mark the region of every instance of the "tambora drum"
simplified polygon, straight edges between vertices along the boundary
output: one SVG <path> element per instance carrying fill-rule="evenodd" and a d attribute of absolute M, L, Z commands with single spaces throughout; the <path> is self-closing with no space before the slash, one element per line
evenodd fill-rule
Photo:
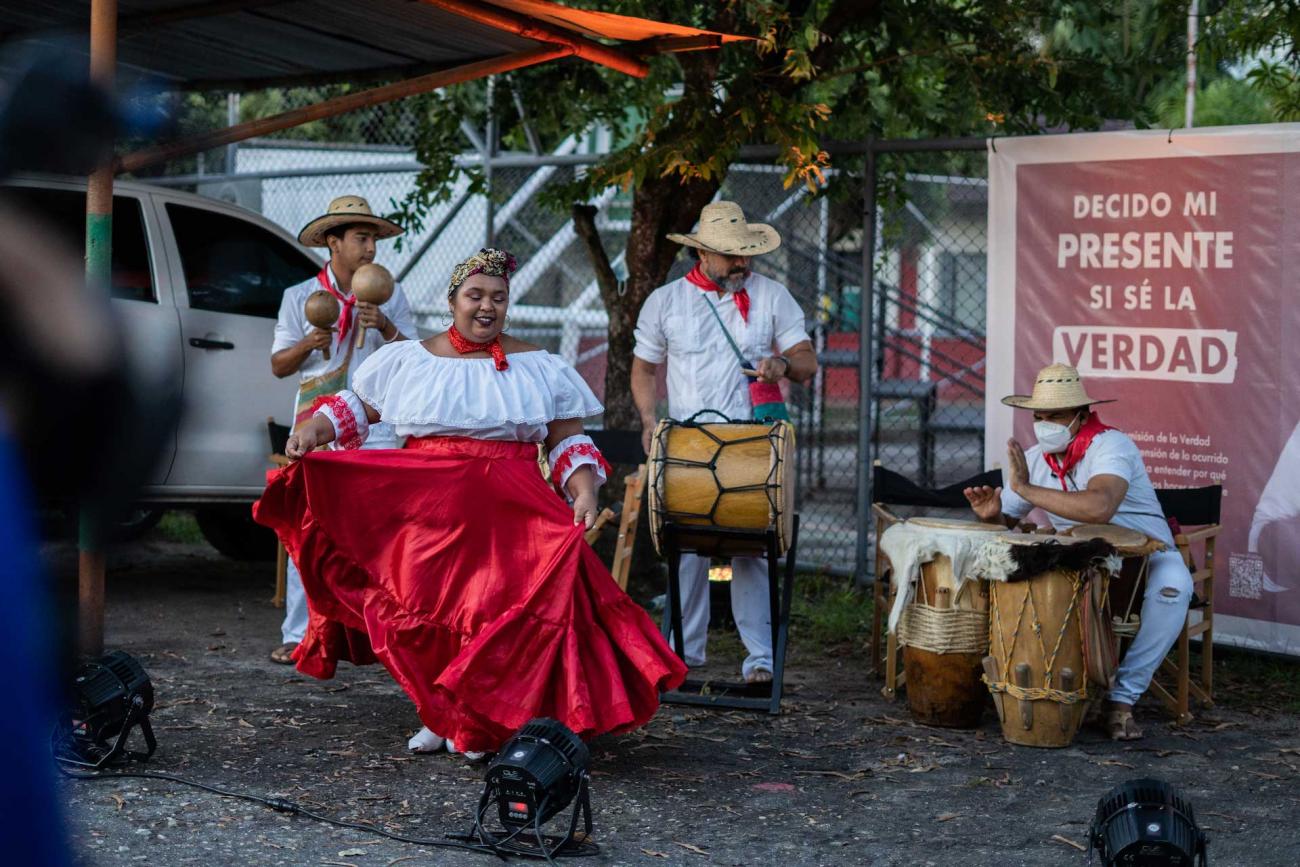
<path fill-rule="evenodd" d="M 655 428 L 649 460 L 648 489 L 651 535 L 658 553 L 665 553 L 665 525 L 671 522 L 676 527 L 676 540 L 681 550 L 721 556 L 751 555 L 762 556 L 767 552 L 763 532 L 774 531 L 778 556 L 785 553 L 793 533 L 794 433 L 790 422 L 731 421 L 711 423 L 665 419 Z M 749 531 L 736 534 L 719 533 L 715 530 Z"/>
<path fill-rule="evenodd" d="M 1104 541 L 1028 534 L 1007 534 L 994 544 L 1007 546 L 1001 551 L 992 546 L 981 553 L 980 573 L 995 579 L 990 582 L 989 655 L 985 660 L 985 681 L 994 697 L 1005 739 L 1017 745 L 1063 748 L 1072 742 L 1091 699 L 1100 693 L 1090 692 L 1085 650 L 1085 625 L 1094 599 L 1089 589 L 1096 581 L 1104 584 L 1119 566 L 1112 547 Z"/>
<path fill-rule="evenodd" d="M 989 696 L 981 683 L 982 661 L 988 649 L 988 596 L 987 583 L 973 578 L 969 568 L 979 547 L 994 534 L 1007 534 L 1006 526 L 937 518 L 913 518 L 887 529 L 880 543 L 890 560 L 895 578 L 893 584 L 905 594 L 894 629 L 902 650 L 907 696 L 913 718 L 928 725 L 962 728 L 978 726 Z"/>

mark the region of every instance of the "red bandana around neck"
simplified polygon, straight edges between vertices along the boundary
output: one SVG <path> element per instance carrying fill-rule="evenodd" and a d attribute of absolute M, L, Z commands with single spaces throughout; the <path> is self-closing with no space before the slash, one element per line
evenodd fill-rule
<path fill-rule="evenodd" d="M 498 372 L 508 369 L 509 365 L 499 339 L 499 335 L 488 342 L 480 343 L 469 341 L 452 323 L 447 332 L 451 343 L 456 352 L 463 355 L 468 353 L 485 351 L 490 352 Z"/>
<path fill-rule="evenodd" d="M 1081 461 L 1094 438 L 1099 434 L 1113 428 L 1102 423 L 1095 411 L 1090 411 L 1087 418 L 1067 447 L 1063 455 L 1045 454 L 1043 456 L 1048 466 L 1061 483 L 1063 490 L 1067 490 L 1066 479 L 1069 472 Z"/>
<path fill-rule="evenodd" d="M 356 303 L 356 296 L 350 295 L 346 298 L 335 289 L 330 279 L 329 265 L 327 263 L 318 274 L 317 279 L 324 289 L 340 301 L 340 316 L 336 326 L 339 333 L 339 347 L 343 346 L 352 323 L 352 310 Z"/>
<path fill-rule="evenodd" d="M 713 291 L 722 295 L 727 291 L 703 273 L 698 262 L 686 276 L 687 281 L 705 291 Z M 747 324 L 750 307 L 750 297 L 747 290 L 743 287 L 732 292 L 734 301 L 743 321 Z"/>

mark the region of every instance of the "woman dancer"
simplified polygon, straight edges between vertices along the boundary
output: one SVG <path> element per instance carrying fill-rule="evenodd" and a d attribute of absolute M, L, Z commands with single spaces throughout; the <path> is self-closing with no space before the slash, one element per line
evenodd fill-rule
<path fill-rule="evenodd" d="M 447 294 L 452 322 L 447 331 L 425 340 L 396 343 L 376 351 L 353 375 L 353 390 L 324 399 L 312 420 L 290 438 L 285 452 L 295 463 L 270 475 L 268 488 L 253 510 L 257 520 L 275 530 L 301 569 L 311 611 L 307 635 L 294 655 L 299 671 L 321 678 L 332 677 L 338 660 L 383 663 L 415 704 L 424 728 L 408 745 L 423 753 L 441 748 L 478 752 L 495 750 L 530 718 L 550 715 L 585 737 L 637 728 L 655 713 L 659 691 L 680 685 L 686 667 L 668 648 L 646 613 L 620 590 L 582 536 L 596 516 L 596 488 L 606 480 L 606 463 L 582 429 L 581 419 L 603 411 L 591 390 L 564 360 L 503 333 L 515 260 L 502 250 L 484 249 L 454 269 Z M 402 451 L 357 451 L 371 424 L 383 419 L 408 439 Z M 537 471 L 538 442 L 548 448 L 554 488 Z M 335 451 L 312 451 L 332 441 Z"/>

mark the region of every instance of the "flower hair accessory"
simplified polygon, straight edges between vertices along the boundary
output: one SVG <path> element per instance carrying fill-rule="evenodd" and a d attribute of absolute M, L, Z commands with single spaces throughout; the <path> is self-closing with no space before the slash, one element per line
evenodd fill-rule
<path fill-rule="evenodd" d="M 479 252 L 454 268 L 449 282 L 448 299 L 472 275 L 480 273 L 493 277 L 500 277 L 509 285 L 509 277 L 518 268 L 516 258 L 508 252 L 494 248 L 481 248 Z"/>

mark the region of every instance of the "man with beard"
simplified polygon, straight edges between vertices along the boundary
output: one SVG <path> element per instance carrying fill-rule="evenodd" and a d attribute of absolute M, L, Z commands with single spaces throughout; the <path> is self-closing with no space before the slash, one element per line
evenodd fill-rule
<path fill-rule="evenodd" d="M 749 385 L 739 353 L 751 362 L 760 382 L 774 385 L 783 378 L 804 383 L 815 375 L 817 363 L 801 309 L 786 286 L 750 270 L 751 259 L 779 248 L 780 236 L 772 226 L 747 223 L 739 204 L 719 200 L 702 208 L 696 234 L 668 234 L 668 239 L 688 247 L 698 261 L 686 276 L 655 289 L 641 309 L 636 330 L 631 388 L 643 429 L 643 444 L 648 454 L 656 421 L 656 367 L 666 361 L 669 417 L 683 420 L 706 408 L 740 421 L 754 417 Z M 772 654 L 767 563 L 758 557 L 733 558 L 731 587 L 733 615 L 748 654 L 741 671 L 748 683 L 772 680 Z M 708 559 L 689 552 L 681 556 L 679 573 L 682 597 L 682 629 L 686 664 L 693 666 L 704 664 L 709 616 Z"/>

